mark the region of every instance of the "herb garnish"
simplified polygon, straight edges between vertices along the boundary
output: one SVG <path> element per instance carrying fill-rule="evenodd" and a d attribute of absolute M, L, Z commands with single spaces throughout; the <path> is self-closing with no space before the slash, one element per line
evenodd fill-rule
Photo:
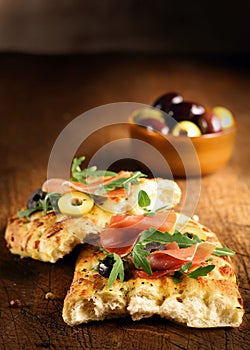
<path fill-rule="evenodd" d="M 213 255 L 220 256 L 232 256 L 236 253 L 235 252 L 225 246 L 223 248 L 219 247 L 216 247 L 214 251 L 213 250 Z"/>
<path fill-rule="evenodd" d="M 128 256 L 130 257 L 136 269 L 142 268 L 150 277 L 153 274 L 148 257 L 151 253 L 145 249 L 145 245 L 151 242 L 158 242 L 164 244 L 175 242 L 178 244 L 180 249 L 189 247 L 195 244 L 203 242 L 198 236 L 194 235 L 191 238 L 188 233 L 183 234 L 176 230 L 173 235 L 168 232 L 162 232 L 152 228 L 148 230 L 143 230 L 137 242 Z M 201 266 L 194 270 L 188 273 L 187 271 L 191 268 L 193 262 L 184 263 L 180 270 L 176 271 L 172 277 L 175 283 L 179 283 L 182 276 L 185 276 L 189 278 L 197 279 L 201 276 L 205 276 L 215 268 L 215 265 L 211 264 L 206 266 Z M 115 263 L 112 268 L 108 282 L 108 286 L 109 288 L 118 277 L 122 282 L 124 278 L 124 270 L 123 261 L 121 257 L 114 253 L 110 255 L 101 248 L 101 250 L 113 257 L 115 259 Z M 224 256 L 231 256 L 235 254 L 233 251 L 226 247 L 221 248 L 217 246 L 211 255 Z"/>
<path fill-rule="evenodd" d="M 72 175 L 72 180 L 86 184 L 87 184 L 87 178 L 90 177 L 116 176 L 119 174 L 113 171 L 101 170 L 97 170 L 97 166 L 93 166 L 82 170 L 81 165 L 86 158 L 83 156 L 79 158 L 74 158 L 71 169 Z M 144 177 L 148 176 L 138 171 L 133 172 L 131 176 L 118 178 L 108 184 L 103 184 L 99 189 L 95 191 L 95 195 L 101 195 L 111 191 L 117 188 L 125 188 L 127 191 L 129 188 L 129 184 L 133 183 L 139 185 L 139 177 Z"/>
<path fill-rule="evenodd" d="M 139 242 L 134 247 L 132 251 L 132 256 L 133 262 L 135 266 L 137 269 L 141 267 L 148 275 L 152 275 L 152 271 L 151 269 L 149 260 L 147 258 L 150 254 L 150 252 L 146 250 L 145 249 L 143 244 Z"/>
<path fill-rule="evenodd" d="M 148 195 L 146 191 L 142 190 L 140 190 L 138 194 L 138 205 L 142 208 L 148 207 L 151 203 L 150 197 Z"/>
<path fill-rule="evenodd" d="M 158 242 L 164 244 L 172 243 L 173 242 L 177 242 L 179 246 L 179 248 L 186 248 L 198 243 L 202 242 L 202 241 L 198 236 L 194 235 L 192 238 L 188 237 L 188 234 L 183 234 L 179 231 L 175 230 L 174 234 L 170 234 L 169 232 L 162 232 L 157 230 L 153 228 L 148 229 L 150 230 L 144 230 L 141 235 L 139 239 L 139 242 L 143 242 L 143 244 L 146 244 L 153 241 Z"/>
<path fill-rule="evenodd" d="M 211 264 L 212 265 L 202 266 L 201 266 L 189 273 L 185 274 L 185 275 L 189 277 L 189 278 L 198 279 L 198 277 L 203 276 L 205 276 L 215 268 L 215 265 Z"/>
<path fill-rule="evenodd" d="M 43 211 L 44 215 L 45 214 L 50 210 L 54 210 L 57 206 L 57 203 L 59 199 L 61 196 L 61 194 L 56 193 L 52 192 L 48 192 L 45 196 L 44 199 L 40 199 L 35 207 L 30 209 L 26 209 L 17 213 L 17 215 L 19 218 L 28 217 L 35 212 L 39 211 Z"/>
<path fill-rule="evenodd" d="M 133 183 L 138 185 L 139 183 L 138 179 L 141 177 L 143 177 L 147 176 L 139 171 L 136 171 L 135 173 L 134 171 L 130 177 L 127 177 L 115 179 L 111 183 L 102 185 L 99 189 L 95 191 L 95 194 L 98 195 L 104 194 L 111 191 L 116 189 L 117 188 L 125 188 L 128 192 L 129 188 L 129 185 Z"/>
<path fill-rule="evenodd" d="M 72 168 L 71 166 L 72 180 L 75 181 L 80 182 L 86 184 L 87 184 L 86 179 L 87 177 L 91 177 L 110 176 L 117 176 L 117 173 L 115 172 L 104 170 L 97 170 L 97 166 L 93 166 L 89 168 L 81 169 L 81 164 L 84 162 L 85 158 L 83 155 L 82 157 L 76 158 L 73 159 Z"/>
<path fill-rule="evenodd" d="M 197 279 L 201 276 L 205 276 L 215 268 L 215 265 L 211 264 L 212 265 L 202 266 L 201 266 L 189 273 L 185 272 L 190 269 L 192 265 L 192 261 L 188 263 L 183 265 L 180 269 L 180 270 L 175 272 L 173 276 L 173 279 L 175 283 L 179 283 L 182 275 L 186 276 L 190 278 Z"/>
<path fill-rule="evenodd" d="M 118 277 L 122 283 L 124 280 L 124 267 L 123 262 L 120 256 L 115 253 L 109 256 L 111 256 L 114 258 L 115 262 L 112 268 L 108 281 L 108 287 L 109 289 Z"/>

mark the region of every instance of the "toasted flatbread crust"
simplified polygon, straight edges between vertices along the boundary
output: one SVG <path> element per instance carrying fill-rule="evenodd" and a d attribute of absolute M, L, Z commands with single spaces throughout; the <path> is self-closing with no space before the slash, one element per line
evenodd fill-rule
<path fill-rule="evenodd" d="M 124 282 L 117 280 L 109 289 L 107 285 L 108 279 L 101 276 L 95 269 L 98 264 L 98 258 L 104 258 L 103 253 L 96 247 L 85 244 L 82 249 L 77 261 L 73 281 L 64 302 L 63 313 L 63 318 L 66 323 L 72 326 L 93 321 L 131 315 L 132 320 L 138 320 L 155 315 L 192 327 L 200 328 L 215 327 L 237 327 L 242 323 L 243 311 L 242 300 L 238 289 L 233 265 L 230 258 L 213 256 L 212 263 L 216 265 L 215 269 L 205 277 L 200 277 L 196 280 L 183 276 L 180 283 L 175 283 L 171 277 L 167 276 L 157 279 L 146 279 L 134 277 Z M 208 241 L 213 241 L 216 245 L 221 246 L 215 234 L 191 219 L 184 229 L 182 233 L 192 230 L 201 230 L 202 234 L 206 233 Z"/>
<path fill-rule="evenodd" d="M 134 186 L 128 198 L 125 197 L 112 199 L 106 199 L 94 206 L 92 210 L 83 217 L 75 218 L 60 214 L 52 211 L 44 215 L 42 211 L 35 213 L 27 218 L 18 218 L 16 215 L 9 218 L 6 229 L 5 238 L 8 247 L 13 254 L 53 263 L 72 251 L 75 246 L 82 243 L 87 234 L 95 233 L 99 233 L 105 226 L 109 224 L 111 216 L 116 212 L 125 214 L 126 213 L 137 215 L 144 213 L 143 209 L 138 206 L 138 193 L 140 189 L 147 190 L 150 194 L 152 201 L 152 205 L 155 204 L 157 208 L 167 204 L 167 208 L 175 207 L 179 203 L 181 195 L 181 191 L 178 185 L 172 180 L 158 179 L 146 179 L 142 178 L 140 181 L 140 186 Z"/>
<path fill-rule="evenodd" d="M 44 215 L 42 211 L 35 213 L 28 218 L 19 218 L 16 216 L 11 217 L 8 221 L 5 234 L 5 238 L 8 247 L 12 253 L 25 257 L 30 257 L 34 259 L 53 263 L 72 251 L 74 247 L 83 242 L 86 234 L 95 233 L 99 233 L 110 221 L 111 214 L 101 209 L 95 205 L 90 213 L 82 217 L 75 218 L 56 213 L 52 211 Z"/>

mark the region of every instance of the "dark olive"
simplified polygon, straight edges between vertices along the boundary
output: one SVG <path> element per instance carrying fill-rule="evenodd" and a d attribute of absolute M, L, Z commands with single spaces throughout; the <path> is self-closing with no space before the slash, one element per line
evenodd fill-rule
<path fill-rule="evenodd" d="M 125 260 L 124 258 L 123 262 L 124 270 L 124 280 L 126 281 L 130 279 L 131 278 L 132 278 L 134 267 L 134 266 L 131 260 L 127 259 Z"/>
<path fill-rule="evenodd" d="M 196 123 L 196 118 L 205 114 L 205 108 L 201 105 L 191 102 L 185 101 L 178 104 L 172 104 L 169 109 L 168 114 L 177 121 L 181 121 L 185 120 L 190 121 Z"/>
<path fill-rule="evenodd" d="M 206 113 L 202 115 L 197 117 L 197 121 L 196 122 L 199 127 L 204 134 L 210 133 L 214 133 L 218 132 L 222 130 L 222 126 L 220 118 L 211 111 L 207 111 Z"/>
<path fill-rule="evenodd" d="M 99 262 L 98 266 L 98 270 L 99 274 L 103 276 L 104 277 L 109 277 L 110 274 L 113 266 L 115 262 L 114 258 L 108 256 Z"/>
<path fill-rule="evenodd" d="M 179 94 L 175 92 L 170 92 L 168 93 L 163 95 L 158 98 L 153 104 L 154 107 L 163 110 L 164 112 L 168 112 L 169 109 L 172 104 L 178 104 L 182 102 L 183 100 L 182 96 Z"/>
<path fill-rule="evenodd" d="M 43 189 L 37 189 L 31 193 L 27 202 L 27 207 L 28 209 L 32 209 L 36 207 L 38 205 L 39 201 L 40 200 L 45 198 L 46 193 L 41 190 Z"/>
<path fill-rule="evenodd" d="M 145 245 L 145 249 L 151 253 L 152 252 L 160 250 L 166 250 L 166 249 L 165 245 L 162 244 L 158 242 L 151 242 L 149 243 L 148 243 Z"/>
<path fill-rule="evenodd" d="M 140 120 L 139 124 L 148 128 L 154 130 L 161 132 L 164 135 L 168 134 L 169 130 L 169 128 L 165 123 L 158 119 L 152 118 L 145 118 Z"/>

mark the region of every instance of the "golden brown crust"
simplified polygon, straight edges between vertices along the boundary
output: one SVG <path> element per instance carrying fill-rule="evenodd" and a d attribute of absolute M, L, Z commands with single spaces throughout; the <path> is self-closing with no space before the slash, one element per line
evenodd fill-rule
<path fill-rule="evenodd" d="M 141 186 L 134 186 L 128 197 L 122 197 L 116 200 L 108 198 L 104 200 L 104 203 L 95 204 L 91 211 L 82 217 L 73 218 L 60 214 L 56 214 L 52 211 L 44 215 L 42 211 L 34 213 L 28 218 L 19 218 L 16 216 L 11 217 L 8 221 L 5 235 L 5 239 L 8 247 L 13 254 L 17 254 L 23 257 L 29 257 L 44 261 L 55 262 L 62 257 L 72 251 L 75 246 L 83 242 L 84 237 L 88 234 L 95 234 L 99 232 L 109 223 L 112 213 L 125 213 L 130 212 L 130 214 L 138 215 L 144 212 L 142 208 L 138 205 L 138 193 L 141 188 L 147 189 L 151 195 L 152 202 L 160 206 L 166 205 L 170 207 L 174 206 L 179 202 L 181 194 L 181 190 L 174 181 L 162 179 L 141 179 Z"/>
<path fill-rule="evenodd" d="M 82 217 L 75 218 L 56 213 L 52 211 L 44 215 L 42 211 L 35 213 L 28 218 L 19 218 L 16 216 L 11 217 L 8 221 L 5 234 L 5 238 L 8 247 L 12 253 L 25 257 L 29 257 L 44 261 L 55 262 L 62 257 L 72 251 L 75 246 L 82 243 L 87 233 L 98 233 L 109 222 L 110 214 L 95 206 L 90 213 Z"/>
<path fill-rule="evenodd" d="M 205 277 L 199 277 L 197 280 L 182 276 L 180 283 L 175 283 L 172 277 L 166 276 L 156 279 L 146 279 L 134 277 L 125 282 L 115 281 L 111 288 L 107 287 L 107 278 L 102 277 L 96 270 L 98 259 L 105 257 L 96 246 L 85 245 L 78 258 L 72 284 L 64 302 L 63 317 L 66 323 L 74 325 L 91 321 L 130 315 L 134 321 L 146 317 L 156 314 L 179 323 L 184 323 L 191 327 L 216 327 L 227 326 L 238 327 L 242 321 L 243 313 L 242 300 L 236 282 L 233 264 L 230 258 L 224 259 L 224 257 L 213 256 L 212 263 L 217 267 Z M 212 238 L 219 247 L 221 245 L 213 232 L 207 231 L 208 236 Z M 191 226 L 202 227 L 192 221 Z"/>

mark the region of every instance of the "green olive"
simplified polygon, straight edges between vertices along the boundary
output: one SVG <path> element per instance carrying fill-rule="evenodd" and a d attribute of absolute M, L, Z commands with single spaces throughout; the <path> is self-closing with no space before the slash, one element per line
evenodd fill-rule
<path fill-rule="evenodd" d="M 172 134 L 175 136 L 180 136 L 182 135 L 190 137 L 196 137 L 201 135 L 201 131 L 197 125 L 192 122 L 188 121 L 182 121 L 178 123 L 177 123 L 174 128 L 173 127 Z"/>
<path fill-rule="evenodd" d="M 81 216 L 88 213 L 92 208 L 94 204 L 94 200 L 88 195 L 84 193 L 76 191 L 72 191 L 74 192 L 69 192 L 60 197 L 60 198 L 58 202 L 58 206 L 61 213 L 64 214 L 72 216 Z"/>
<path fill-rule="evenodd" d="M 150 107 L 146 107 L 135 111 L 132 116 L 135 123 L 139 123 L 145 119 L 149 119 L 147 118 L 158 120 L 164 123 L 165 122 L 164 113 L 158 109 Z"/>
<path fill-rule="evenodd" d="M 235 120 L 233 115 L 231 111 L 224 107 L 218 106 L 216 107 L 214 107 L 212 111 L 214 114 L 218 116 L 221 122 L 222 128 L 224 130 L 228 129 L 234 126 L 235 124 Z"/>

